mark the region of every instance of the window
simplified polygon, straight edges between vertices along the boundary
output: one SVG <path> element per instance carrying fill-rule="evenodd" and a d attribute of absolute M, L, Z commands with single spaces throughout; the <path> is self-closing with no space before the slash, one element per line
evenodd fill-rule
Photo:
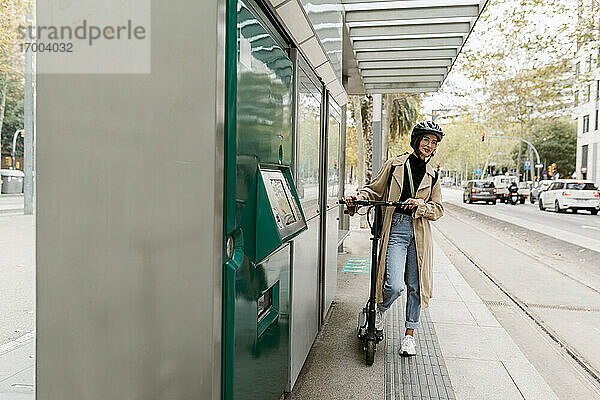
<path fill-rule="evenodd" d="M 579 92 L 580 91 L 576 90 L 574 92 L 574 101 L 576 107 L 578 104 Z"/>
<path fill-rule="evenodd" d="M 599 114 L 599 110 L 596 110 L 595 113 L 595 123 L 594 130 L 598 130 L 599 128 L 599 120 L 598 122 Z"/>
<path fill-rule="evenodd" d="M 588 60 L 588 72 L 591 72 L 592 68 L 592 54 L 590 54 Z"/>
<path fill-rule="evenodd" d="M 590 100 L 591 88 L 592 90 L 591 84 L 589 85 L 587 85 L 586 88 L 584 96 L 585 96 L 585 103 L 589 102 Z"/>
<path fill-rule="evenodd" d="M 579 182 L 575 183 L 567 183 L 566 188 L 568 190 L 597 190 L 596 186 L 593 183 L 589 182 Z"/>
<path fill-rule="evenodd" d="M 575 72 L 576 78 L 579 78 L 580 70 L 580 62 L 577 62 L 575 68 Z"/>
<path fill-rule="evenodd" d="M 582 169 L 586 168 L 587 170 L 588 158 L 588 145 L 583 145 L 582 148 L 582 156 L 581 167 Z"/>
<path fill-rule="evenodd" d="M 585 115 L 583 118 L 583 133 L 589 132 L 589 115 Z"/>
<path fill-rule="evenodd" d="M 492 182 L 476 182 L 475 185 L 475 187 L 482 188 L 493 188 L 494 186 Z"/>
<path fill-rule="evenodd" d="M 307 220 L 319 214 L 319 161 L 320 155 L 321 93 L 320 89 L 303 69 L 299 67 L 298 74 L 298 126 L 297 181 L 298 194 Z"/>
<path fill-rule="evenodd" d="M 600 80 L 597 80 L 596 87 L 596 100 L 600 100 Z"/>

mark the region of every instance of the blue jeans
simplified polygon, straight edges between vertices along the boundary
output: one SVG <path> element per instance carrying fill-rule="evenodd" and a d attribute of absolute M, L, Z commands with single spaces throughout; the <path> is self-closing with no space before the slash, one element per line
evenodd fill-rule
<path fill-rule="evenodd" d="M 383 287 L 383 302 L 378 304 L 378 308 L 382 311 L 386 311 L 408 286 L 407 296 L 405 328 L 414 329 L 419 328 L 420 306 L 419 272 L 418 268 L 416 248 L 411 216 L 398 213 L 393 213 L 392 222 L 387 249 L 386 264 L 386 278 Z"/>

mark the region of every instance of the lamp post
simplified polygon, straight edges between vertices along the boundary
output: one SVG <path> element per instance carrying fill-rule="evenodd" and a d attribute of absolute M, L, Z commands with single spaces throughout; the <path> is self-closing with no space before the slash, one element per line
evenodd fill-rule
<path fill-rule="evenodd" d="M 16 169 L 15 166 L 16 162 L 15 159 L 16 149 L 16 145 L 17 139 L 20 133 L 24 138 L 24 130 L 16 130 L 13 136 L 11 154 L 11 169 Z"/>
<path fill-rule="evenodd" d="M 537 162 L 535 166 L 537 169 L 537 173 L 538 179 L 539 181 L 540 169 L 540 159 L 539 154 L 537 150 L 530 141 L 518 137 L 499 135 L 487 135 L 488 137 L 509 139 L 518 140 L 527 144 L 531 149 L 535 153 Z M 517 176 L 518 178 L 519 168 L 519 161 L 517 164 Z"/>

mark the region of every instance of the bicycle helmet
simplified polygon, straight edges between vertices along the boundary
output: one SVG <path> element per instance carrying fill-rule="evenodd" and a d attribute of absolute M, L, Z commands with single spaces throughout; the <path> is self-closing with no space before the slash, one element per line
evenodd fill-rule
<path fill-rule="evenodd" d="M 433 134 L 438 138 L 438 142 L 441 142 L 444 136 L 442 129 L 438 124 L 432 121 L 423 121 L 416 124 L 412 130 L 410 144 L 413 149 L 418 150 L 418 143 L 422 137 L 426 134 Z"/>

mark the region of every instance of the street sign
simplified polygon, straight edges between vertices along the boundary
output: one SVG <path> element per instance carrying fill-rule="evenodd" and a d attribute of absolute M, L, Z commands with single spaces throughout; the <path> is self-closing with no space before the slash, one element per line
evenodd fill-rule
<path fill-rule="evenodd" d="M 535 164 L 535 168 L 543 168 L 543 164 Z"/>
<path fill-rule="evenodd" d="M 531 161 L 529 160 L 525 160 L 524 163 L 524 170 L 530 170 L 531 168 Z"/>
<path fill-rule="evenodd" d="M 477 175 L 481 175 L 482 171 L 482 170 L 481 168 L 477 168 L 475 171 L 476 176 Z"/>

